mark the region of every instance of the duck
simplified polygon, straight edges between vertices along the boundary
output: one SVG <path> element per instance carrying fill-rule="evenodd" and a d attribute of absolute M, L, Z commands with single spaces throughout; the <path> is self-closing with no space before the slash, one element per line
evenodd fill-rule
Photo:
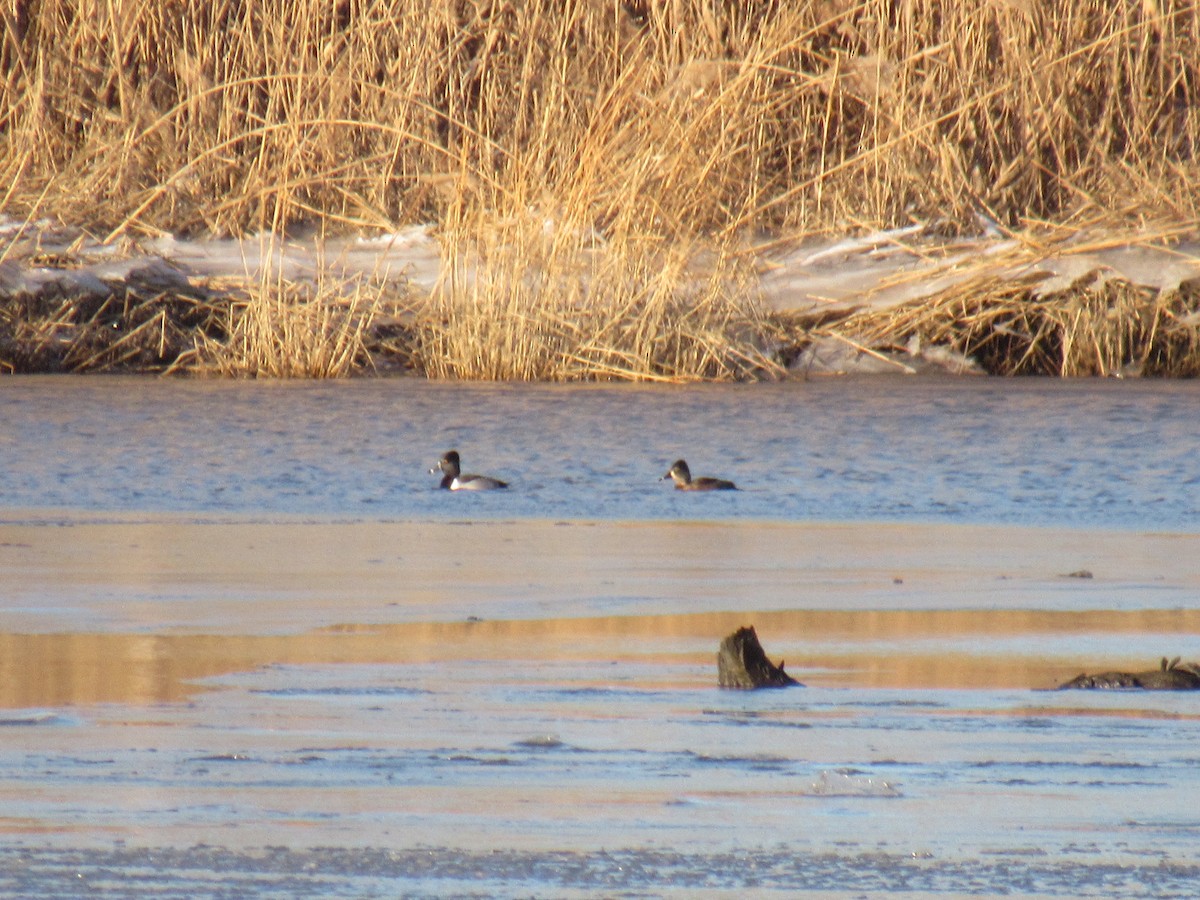
<path fill-rule="evenodd" d="M 737 490 L 736 485 L 731 481 L 709 477 L 692 478 L 689 467 L 683 459 L 678 459 L 673 464 L 670 469 L 660 480 L 671 478 L 677 490 L 700 491 L 727 490 Z"/>
<path fill-rule="evenodd" d="M 507 482 L 491 477 L 473 474 L 461 474 L 461 466 L 459 453 L 455 450 L 450 450 L 442 456 L 437 465 L 429 470 L 429 474 L 444 474 L 438 488 L 452 490 L 485 490 L 504 489 L 508 487 Z"/>

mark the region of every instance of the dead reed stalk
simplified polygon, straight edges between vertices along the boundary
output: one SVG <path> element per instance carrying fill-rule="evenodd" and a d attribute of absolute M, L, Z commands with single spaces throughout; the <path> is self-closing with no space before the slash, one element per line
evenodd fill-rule
<path fill-rule="evenodd" d="M 586 217 L 607 229 L 631 226 L 661 234 L 770 227 L 824 231 L 938 218 L 970 230 L 979 214 L 1012 226 L 1029 219 L 1154 215 L 1197 219 L 1197 151 L 1200 147 L 1200 9 L 1195 2 L 1102 3 L 1098 0 L 967 0 L 961 3 L 842 0 L 764 4 L 575 1 L 331 4 L 317 0 L 257 0 L 236 4 L 201 4 L 183 0 L 48 0 L 6 13 L 0 50 L 0 209 L 9 214 L 51 214 L 88 227 L 234 232 L 318 221 L 345 228 L 446 220 L 466 206 L 503 210 L 513 202 L 586 207 Z"/>
<path fill-rule="evenodd" d="M 45 0 L 3 13 L 0 50 L 0 214 L 54 219 L 107 233 L 283 233 L 301 223 L 345 231 L 433 221 L 447 238 L 449 274 L 416 347 L 426 368 L 439 377 L 602 377 L 729 378 L 761 370 L 765 330 L 731 260 L 750 234 L 825 233 L 927 220 L 952 232 L 977 231 L 982 221 L 1017 231 L 1037 222 L 1197 222 L 1200 210 L 1200 1 L 1174 0 L 1115 4 L 1092 0 L 845 1 L 712 4 L 709 0 L 567 0 L 344 3 L 298 0 L 205 4 L 184 0 Z M 264 285 L 229 324 L 233 342 L 218 369 L 268 373 L 341 373 L 361 352 L 362 325 L 374 314 L 373 301 L 355 288 L 348 297 L 300 297 L 287 285 Z M 1145 328 L 1160 336 L 1169 321 L 1114 296 L 1071 312 L 1076 324 L 1062 330 L 1050 310 L 1014 312 L 1031 329 L 1014 369 L 1057 359 L 1059 372 L 1111 369 Z M 1004 331 L 984 331 L 966 341 L 987 351 L 1004 343 Z M 1114 312 L 1135 316 L 1121 337 L 1101 329 Z M 716 254 L 709 270 L 695 265 L 700 245 Z M 547 221 L 564 234 L 541 236 L 527 223 Z"/>
<path fill-rule="evenodd" d="M 137 371 L 164 372 L 178 369 L 190 360 L 195 341 L 209 335 L 215 340 L 222 330 L 223 311 L 219 303 L 212 303 L 201 294 L 187 295 L 174 291 L 162 291 L 133 280 L 124 287 L 105 294 L 61 293 L 25 294 L 5 299 L 0 305 L 0 372 L 17 373 L 42 372 L 94 373 L 112 371 Z"/>
<path fill-rule="evenodd" d="M 432 377 L 507 380 L 737 380 L 775 375 L 782 371 L 764 348 L 768 324 L 753 302 L 745 263 L 678 244 L 611 244 L 557 225 L 549 229 L 533 218 L 516 227 L 486 233 L 481 241 L 450 247 L 445 281 L 418 318 L 414 363 Z"/>
<path fill-rule="evenodd" d="M 1200 376 L 1200 283 L 1194 281 L 1163 291 L 1137 285 L 1096 272 L 1065 289 L 1042 293 L 1037 289 L 1041 278 L 1021 279 L 985 274 L 965 281 L 933 297 L 883 310 L 867 310 L 815 330 L 816 334 L 837 334 L 876 350 L 901 353 L 920 346 L 945 347 L 958 357 L 971 358 L 986 372 L 999 375 L 1110 376 L 1137 375 Z"/>
<path fill-rule="evenodd" d="M 374 364 L 368 345 L 376 321 L 384 307 L 385 292 L 378 286 L 362 282 L 347 284 L 322 281 L 314 285 L 266 277 L 229 306 L 225 339 L 203 341 L 198 345 L 198 372 L 234 377 L 309 378 L 346 377 Z"/>

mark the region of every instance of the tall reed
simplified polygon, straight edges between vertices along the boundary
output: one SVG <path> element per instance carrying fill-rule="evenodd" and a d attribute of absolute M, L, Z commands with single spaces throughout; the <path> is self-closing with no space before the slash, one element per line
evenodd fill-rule
<path fill-rule="evenodd" d="M 416 365 L 433 377 L 511 380 L 734 380 L 769 377 L 782 371 L 773 358 L 766 337 L 772 330 L 753 299 L 747 263 L 690 242 L 608 241 L 530 216 L 503 229 L 491 229 L 450 250 L 446 275 L 421 321 L 413 357 Z"/>
<path fill-rule="evenodd" d="M 697 378 L 724 371 L 701 346 L 676 354 L 662 349 L 688 332 L 710 334 L 684 314 L 689 306 L 743 305 L 734 259 L 766 233 L 814 234 L 929 220 L 951 231 L 976 231 L 983 221 L 1016 231 L 1036 222 L 1195 222 L 1200 215 L 1200 5 L 1192 0 L 1107 3 L 1100 0 L 910 0 L 779 0 L 759 4 L 702 0 L 455 0 L 445 3 L 279 0 L 210 4 L 187 0 L 44 0 L 13 5 L 3 16 L 0 63 L 0 213 L 51 217 L 107 234 L 280 232 L 314 222 L 326 230 L 385 229 L 412 222 L 437 222 L 449 249 L 447 291 L 439 312 L 454 328 L 425 331 L 421 351 L 438 374 L 564 372 L 571 356 L 592 360 L 600 334 L 625 333 L 601 366 L 678 376 L 687 357 Z M 436 364 L 434 348 L 507 341 L 526 360 L 496 367 L 489 352 Z M 600 250 L 560 245 L 519 223 L 541 219 L 576 235 L 595 234 Z M 701 246 L 720 261 L 709 270 L 734 277 L 697 291 L 693 254 Z M 490 258 L 478 282 L 461 277 L 473 252 Z M 752 356 L 764 335 L 729 345 Z M 545 318 L 534 332 L 522 325 L 535 313 Z M 582 265 L 587 277 L 572 287 L 568 277 Z M 743 315 L 732 308 L 714 315 L 723 322 Z M 556 334 L 554 319 L 580 316 Z M 681 326 L 663 339 L 659 321 Z M 618 328 L 618 315 L 646 318 Z"/>
<path fill-rule="evenodd" d="M 287 0 L 216 4 L 177 0 L 45 0 L 16 6 L 4 16 L 0 58 L 0 164 L 5 212 L 43 211 L 96 228 L 240 231 L 321 219 L 347 228 L 446 218 L 463 206 L 566 205 L 605 227 L 638 227 L 658 234 L 780 226 L 814 230 L 938 217 L 968 228 L 981 213 L 1003 223 L 1093 214 L 1196 216 L 1200 109 L 1200 7 L 1178 0 L 1123 3 L 1009 0 L 854 0 L 715 4 L 707 0 L 535 0 L 519 4 L 482 0 L 441 3 Z"/>
<path fill-rule="evenodd" d="M 363 281 L 353 284 L 322 281 L 314 285 L 267 277 L 246 292 L 244 300 L 229 305 L 227 326 L 222 339 L 202 338 L 197 348 L 198 370 L 204 373 L 240 377 L 344 377 L 373 364 L 367 342 L 373 326 L 383 307 L 384 291 Z"/>
<path fill-rule="evenodd" d="M 858 345 L 903 353 L 915 347 L 939 347 L 975 362 L 985 372 L 1002 375 L 1107 376 L 1141 375 L 1200 376 L 1200 285 L 1190 281 L 1166 290 L 1140 286 L 1098 271 L 1067 288 L 1039 293 L 1039 278 L 1016 279 L 983 272 L 932 297 L 888 309 L 865 309 L 841 321 L 814 328 L 816 336 L 838 335 Z"/>

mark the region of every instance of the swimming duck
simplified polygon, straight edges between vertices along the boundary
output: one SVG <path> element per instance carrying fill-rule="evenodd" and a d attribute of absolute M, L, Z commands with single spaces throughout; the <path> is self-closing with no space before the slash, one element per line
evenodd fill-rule
<path fill-rule="evenodd" d="M 460 457 L 457 451 L 452 450 L 444 454 L 437 466 L 429 470 L 431 474 L 444 473 L 439 486 L 441 489 L 458 490 L 482 490 L 503 489 L 508 487 L 508 483 L 491 477 L 472 474 L 461 475 Z"/>
<path fill-rule="evenodd" d="M 724 490 L 737 490 L 736 485 L 731 481 L 708 477 L 692 478 L 688 465 L 682 458 L 674 462 L 670 469 L 660 480 L 671 478 L 674 482 L 675 488 L 679 490 L 701 491 Z"/>

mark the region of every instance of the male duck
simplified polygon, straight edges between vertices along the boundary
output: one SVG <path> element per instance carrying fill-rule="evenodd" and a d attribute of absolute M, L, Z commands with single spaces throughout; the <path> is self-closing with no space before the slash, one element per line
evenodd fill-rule
<path fill-rule="evenodd" d="M 444 473 L 439 486 L 441 489 L 458 490 L 484 490 L 503 489 L 508 487 L 508 483 L 491 477 L 472 474 L 461 475 L 460 457 L 457 451 L 452 450 L 443 455 L 437 466 L 429 470 L 431 474 Z"/>
<path fill-rule="evenodd" d="M 682 458 L 674 462 L 670 469 L 660 480 L 671 478 L 676 489 L 694 491 L 731 490 L 737 490 L 736 485 L 731 481 L 709 477 L 692 478 L 688 465 Z"/>

